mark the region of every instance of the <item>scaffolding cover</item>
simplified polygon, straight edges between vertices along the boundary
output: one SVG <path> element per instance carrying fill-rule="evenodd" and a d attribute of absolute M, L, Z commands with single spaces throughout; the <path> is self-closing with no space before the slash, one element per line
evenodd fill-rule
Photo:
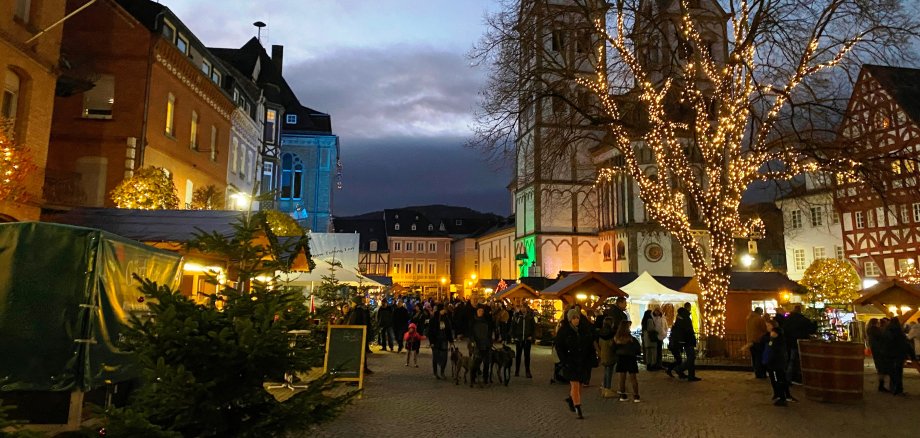
<path fill-rule="evenodd" d="M 147 302 L 140 299 L 139 282 L 133 278 L 134 274 L 177 289 L 181 274 L 181 255 L 160 250 L 100 230 L 40 222 L 17 223 L 0 224 L 0 355 L 0 391 L 52 391 L 89 390 L 111 382 L 121 382 L 137 376 L 130 354 L 119 349 L 118 345 L 132 314 L 144 314 L 147 310 Z"/>

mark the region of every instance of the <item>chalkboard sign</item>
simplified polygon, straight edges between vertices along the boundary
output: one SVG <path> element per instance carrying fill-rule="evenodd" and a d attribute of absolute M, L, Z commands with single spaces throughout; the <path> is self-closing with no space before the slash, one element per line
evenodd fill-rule
<path fill-rule="evenodd" d="M 364 362 L 366 343 L 366 325 L 330 325 L 327 332 L 326 351 L 324 365 L 325 371 L 334 376 L 335 380 L 344 381 L 355 381 L 359 382 L 359 388 L 363 388 Z"/>

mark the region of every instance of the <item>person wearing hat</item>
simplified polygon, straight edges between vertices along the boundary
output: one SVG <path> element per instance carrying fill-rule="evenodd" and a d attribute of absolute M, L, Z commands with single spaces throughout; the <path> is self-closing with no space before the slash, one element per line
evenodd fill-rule
<path fill-rule="evenodd" d="M 581 383 L 587 381 L 589 371 L 592 365 L 592 361 L 596 354 L 594 348 L 594 339 L 589 321 L 582 321 L 583 317 L 578 310 L 573 308 L 566 312 L 566 321 L 562 323 L 556 336 L 554 347 L 562 365 L 561 375 L 570 382 L 570 396 L 564 400 L 568 405 L 569 409 L 577 414 L 577 419 L 583 419 L 581 393 Z"/>

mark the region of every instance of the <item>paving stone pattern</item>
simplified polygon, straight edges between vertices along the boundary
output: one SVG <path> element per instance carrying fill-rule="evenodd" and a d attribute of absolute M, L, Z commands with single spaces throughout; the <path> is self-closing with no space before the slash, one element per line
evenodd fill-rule
<path fill-rule="evenodd" d="M 905 371 L 906 398 L 876 392 L 874 370 L 867 369 L 864 401 L 853 404 L 827 404 L 806 400 L 802 387 L 792 387 L 792 393 L 802 401 L 783 408 L 772 406 L 770 382 L 754 379 L 752 373 L 731 371 L 700 371 L 701 382 L 687 382 L 667 377 L 663 372 L 639 372 L 641 403 L 625 403 L 599 397 L 599 386 L 603 378 L 600 369 L 594 369 L 590 388 L 583 388 L 584 420 L 577 420 L 562 401 L 568 394 L 568 384 L 549 384 L 552 366 L 549 346 L 533 348 L 533 379 L 513 377 L 508 387 L 496 384 L 482 388 L 435 379 L 432 372 L 430 350 L 423 348 L 418 368 L 405 367 L 405 353 L 376 352 L 369 357 L 369 365 L 375 373 L 368 377 L 362 398 L 354 402 L 334 421 L 305 431 L 297 437 L 553 437 L 566 436 L 589 437 L 694 437 L 880 437 L 913 436 L 920 430 L 920 376 L 914 368 Z"/>

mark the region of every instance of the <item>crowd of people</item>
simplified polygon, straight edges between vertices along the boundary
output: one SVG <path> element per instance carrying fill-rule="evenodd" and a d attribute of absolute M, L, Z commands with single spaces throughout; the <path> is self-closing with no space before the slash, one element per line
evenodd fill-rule
<path fill-rule="evenodd" d="M 662 362 L 663 343 L 669 331 L 660 308 L 649 309 L 645 312 L 639 327 L 642 341 L 633 336 L 632 324 L 626 311 L 626 298 L 618 297 L 613 305 L 595 314 L 592 310 L 576 305 L 564 310 L 565 319 L 560 322 L 554 342 L 554 353 L 557 358 L 553 381 L 569 382 L 569 396 L 565 400 L 568 407 L 579 419 L 583 419 L 581 389 L 590 385 L 592 369 L 603 365 L 604 376 L 600 394 L 605 398 L 615 397 L 624 402 L 631 401 L 626 384 L 628 379 L 633 402 L 640 402 L 639 386 L 637 376 L 639 371 L 638 360 L 644 353 L 646 369 L 651 372 L 665 368 L 668 375 L 692 382 L 701 380 L 695 373 L 695 351 L 697 338 L 692 324 L 690 302 L 679 308 L 668 338 L 668 347 L 675 360 L 666 364 Z M 614 374 L 618 385 L 614 391 Z"/>
<path fill-rule="evenodd" d="M 917 366 L 917 358 L 920 351 L 920 325 L 915 322 L 904 328 L 897 317 L 879 319 L 873 318 L 868 322 L 866 330 L 867 343 L 871 353 L 878 377 L 878 391 L 890 393 L 897 396 L 905 395 L 903 387 L 903 376 L 905 360 L 909 359 Z"/>
<path fill-rule="evenodd" d="M 765 314 L 763 308 L 757 307 L 748 317 L 746 323 L 746 334 L 753 367 L 756 378 L 768 378 L 773 389 L 773 401 L 776 406 L 786 406 L 789 401 L 799 401 L 790 393 L 790 385 L 802 385 L 801 361 L 798 348 L 798 341 L 809 338 L 817 332 L 818 325 L 803 314 L 801 305 L 796 305 L 788 315 L 783 308 L 777 308 L 774 315 Z"/>
<path fill-rule="evenodd" d="M 555 360 L 551 383 L 569 383 L 566 405 L 579 418 L 583 418 L 581 389 L 590 386 L 593 368 L 603 369 L 602 397 L 637 402 L 641 401 L 637 376 L 641 356 L 647 371 L 664 370 L 668 376 L 691 382 L 700 381 L 695 368 L 697 339 L 692 320 L 690 302 L 668 313 L 673 316 L 673 324 L 669 326 L 662 307 L 648 308 L 637 325 L 630 321 L 625 298 L 619 297 L 612 305 L 595 311 L 576 304 L 565 309 L 555 330 L 553 353 Z M 366 325 L 369 329 L 368 344 L 373 337 L 384 351 L 408 352 L 405 365 L 418 367 L 418 353 L 425 339 L 432 351 L 432 372 L 436 379 L 449 379 L 446 375 L 449 350 L 459 341 L 466 341 L 471 356 L 470 375 L 471 383 L 492 384 L 492 360 L 496 344 L 514 344 L 514 373 L 518 378 L 523 364 L 526 378 L 532 378 L 531 347 L 538 337 L 539 315 L 525 302 L 511 304 L 503 302 L 484 303 L 476 299 L 440 301 L 431 299 L 396 298 L 381 301 L 372 313 L 362 299 L 355 299 L 353 306 L 344 306 L 334 322 L 355 325 Z M 805 316 L 799 304 L 788 313 L 780 307 L 771 316 L 758 307 L 747 317 L 746 328 L 748 345 L 755 377 L 769 380 L 773 391 L 773 404 L 779 407 L 798 400 L 791 395 L 790 386 L 802 384 L 801 362 L 797 346 L 799 340 L 811 338 L 817 331 L 817 324 Z M 896 317 L 870 320 L 867 330 L 868 343 L 879 377 L 878 390 L 903 396 L 903 366 L 908 357 L 915 362 L 920 352 L 920 323 L 904 327 Z M 674 361 L 664 362 L 662 355 L 666 341 Z"/>
<path fill-rule="evenodd" d="M 515 348 L 515 376 L 519 376 L 523 364 L 526 378 L 532 378 L 531 365 L 531 346 L 535 340 L 538 316 L 525 302 L 513 305 L 504 302 L 484 303 L 477 299 L 440 301 L 433 299 L 424 300 L 408 297 L 382 299 L 373 313 L 367 306 L 364 298 L 356 298 L 351 306 L 343 306 L 333 320 L 336 324 L 365 325 L 368 329 L 368 353 L 371 340 L 375 338 L 382 351 L 401 353 L 405 349 L 407 353 L 406 366 L 418 366 L 418 352 L 423 340 L 427 340 L 432 352 L 432 371 L 436 379 L 447 379 L 446 373 L 449 349 L 459 340 L 466 340 L 475 351 L 471 374 L 472 380 L 487 384 L 492 383 L 491 370 L 493 343 L 513 344 Z M 365 361 L 365 373 L 372 373 Z"/>

